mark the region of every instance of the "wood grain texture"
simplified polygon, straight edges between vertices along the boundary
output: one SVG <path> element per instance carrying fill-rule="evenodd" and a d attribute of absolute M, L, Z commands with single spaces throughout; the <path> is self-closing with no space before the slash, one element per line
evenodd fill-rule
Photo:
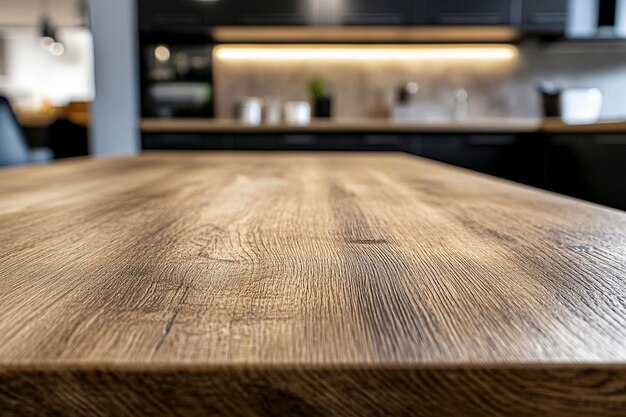
<path fill-rule="evenodd" d="M 626 133 L 626 121 L 622 120 L 607 120 L 594 123 L 573 125 L 564 123 L 559 117 L 550 117 L 543 120 L 541 128 L 542 132 L 558 134 L 595 133 L 599 134 L 604 133 Z"/>
<path fill-rule="evenodd" d="M 403 154 L 261 153 L 149 153 L 137 158 L 69 161 L 50 166 L 0 170 L 0 410 L 6 415 L 315 415 L 626 416 L 626 214 Z"/>
<path fill-rule="evenodd" d="M 478 118 L 461 121 L 396 121 L 386 118 L 337 118 L 330 120 L 314 120 L 306 125 L 292 125 L 284 124 L 274 125 L 264 124 L 253 126 L 244 124 L 235 119 L 179 119 L 145 118 L 140 121 L 140 129 L 144 132 L 189 132 L 234 133 L 288 133 L 309 132 L 313 133 L 336 132 L 367 132 L 400 133 L 406 132 L 421 133 L 533 133 L 538 131 L 542 124 L 541 119 L 533 118 L 495 118 Z"/>
<path fill-rule="evenodd" d="M 256 126 L 245 125 L 234 119 L 167 119 L 145 118 L 140 121 L 140 129 L 144 132 L 150 133 L 159 132 L 190 132 L 233 133 L 286 133 L 309 132 L 313 133 L 336 132 L 365 132 L 370 131 L 392 133 L 516 133 L 524 134 L 533 133 L 568 134 L 593 133 L 626 133 L 626 121 L 605 121 L 591 124 L 567 125 L 559 118 L 552 117 L 543 119 L 537 118 L 473 118 L 465 121 L 413 122 L 405 122 L 384 118 L 338 118 L 331 120 L 314 120 L 310 124 L 302 126 L 292 125 L 270 125 L 264 124 Z"/>
<path fill-rule="evenodd" d="M 269 26 L 222 26 L 212 28 L 210 32 L 216 43 L 267 43 L 322 42 L 335 43 L 342 42 L 359 44 L 368 42 L 379 43 L 435 43 L 474 42 L 513 43 L 519 39 L 520 33 L 515 29 L 509 26 L 431 26 L 347 26 L 339 27 L 327 26 L 323 27 Z"/>

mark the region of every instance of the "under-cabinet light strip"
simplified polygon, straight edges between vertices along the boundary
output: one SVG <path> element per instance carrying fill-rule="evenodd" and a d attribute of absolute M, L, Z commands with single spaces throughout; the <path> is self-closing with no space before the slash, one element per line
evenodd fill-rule
<path fill-rule="evenodd" d="M 405 60 L 510 60 L 516 58 L 518 54 L 517 48 L 511 45 L 493 45 L 463 45 L 447 46 L 413 45 L 221 45 L 216 47 L 214 51 L 216 58 L 220 60 L 241 61 L 291 61 L 295 60 L 304 61 L 382 61 Z"/>

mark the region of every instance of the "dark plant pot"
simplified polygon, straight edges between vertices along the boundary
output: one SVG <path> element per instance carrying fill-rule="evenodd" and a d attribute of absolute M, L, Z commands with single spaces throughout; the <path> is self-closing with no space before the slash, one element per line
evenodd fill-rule
<path fill-rule="evenodd" d="M 557 93 L 552 93 L 542 92 L 542 96 L 543 108 L 544 116 L 549 117 L 561 117 L 560 98 L 560 93 L 556 92 Z"/>
<path fill-rule="evenodd" d="M 324 96 L 315 99 L 314 105 L 315 117 L 318 118 L 330 118 L 332 109 L 332 97 L 328 96 Z"/>

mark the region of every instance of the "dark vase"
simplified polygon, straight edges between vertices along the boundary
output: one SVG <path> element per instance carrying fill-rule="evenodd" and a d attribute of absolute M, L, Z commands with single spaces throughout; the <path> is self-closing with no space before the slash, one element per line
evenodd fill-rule
<path fill-rule="evenodd" d="M 331 118 L 332 102 L 332 97 L 328 96 L 323 96 L 315 99 L 314 107 L 315 113 L 315 118 Z"/>

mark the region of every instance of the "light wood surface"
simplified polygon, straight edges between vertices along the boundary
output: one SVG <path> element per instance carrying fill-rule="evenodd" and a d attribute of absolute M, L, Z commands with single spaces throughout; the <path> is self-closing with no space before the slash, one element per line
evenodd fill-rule
<path fill-rule="evenodd" d="M 626 121 L 605 121 L 592 124 L 576 125 L 567 125 L 559 118 L 536 119 L 532 118 L 487 118 L 471 119 L 463 121 L 431 122 L 401 122 L 388 119 L 333 119 L 325 121 L 316 120 L 306 126 L 270 125 L 249 126 L 232 119 L 167 119 L 145 118 L 140 121 L 140 127 L 143 132 L 196 132 L 219 133 L 252 133 L 337 132 L 347 132 L 436 133 L 516 133 L 520 134 L 533 133 L 565 134 L 588 133 L 626 133 Z"/>
<path fill-rule="evenodd" d="M 382 43 L 397 42 L 464 42 L 499 42 L 508 43 L 516 41 L 521 34 L 511 26 L 452 26 L 438 27 L 434 26 L 424 27 L 381 26 L 323 27 L 301 27 L 289 26 L 285 27 L 253 26 L 242 27 L 240 26 L 224 27 L 211 28 L 212 37 L 218 42 L 285 42 L 289 43 L 298 42 L 353 42 L 357 43 L 370 42 Z"/>
<path fill-rule="evenodd" d="M 413 132 L 435 133 L 439 132 L 458 133 L 478 132 L 495 133 L 529 133 L 538 131 L 542 120 L 529 118 L 507 118 L 477 119 L 462 121 L 405 122 L 388 119 L 348 119 L 315 120 L 306 125 L 274 125 L 262 124 L 257 126 L 245 125 L 234 119 L 167 119 L 145 118 L 140 121 L 140 129 L 144 132 L 202 132 L 225 133 L 268 133 L 272 132 L 283 133 L 306 132 L 388 132 L 396 133 Z"/>
<path fill-rule="evenodd" d="M 90 124 L 90 115 L 88 110 L 80 111 L 69 111 L 68 108 L 58 108 L 49 112 L 23 111 L 17 111 L 16 115 L 21 126 L 27 128 L 47 128 L 58 119 L 65 118 L 73 123 L 87 128 Z"/>
<path fill-rule="evenodd" d="M 626 121 L 622 120 L 612 120 L 614 121 L 606 120 L 595 123 L 574 125 L 566 124 L 558 117 L 545 118 L 540 131 L 551 133 L 626 133 Z"/>
<path fill-rule="evenodd" d="M 185 416 L 206 415 L 243 416 L 301 415 L 306 416 L 625 416 L 626 408 L 626 214 L 403 154 L 261 153 L 149 153 L 139 157 L 102 160 L 81 160 L 0 171 L 0 409 L 3 415 Z"/>

